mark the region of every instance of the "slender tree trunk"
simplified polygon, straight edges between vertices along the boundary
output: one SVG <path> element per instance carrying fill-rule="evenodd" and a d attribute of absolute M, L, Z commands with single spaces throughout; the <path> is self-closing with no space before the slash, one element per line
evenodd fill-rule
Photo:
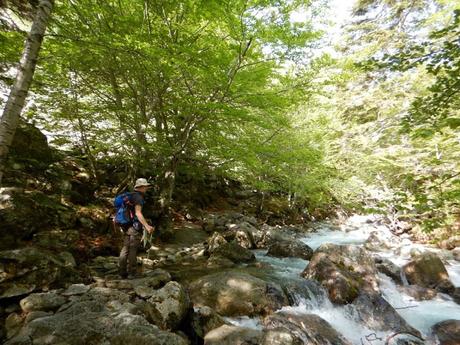
<path fill-rule="evenodd" d="M 166 168 L 163 176 L 159 184 L 159 215 L 157 224 L 157 228 L 160 233 L 160 236 L 166 239 L 165 236 L 168 236 L 170 220 L 170 208 L 172 199 L 172 195 L 175 187 L 177 169 L 179 161 L 178 157 L 173 156 L 169 162 Z"/>
<path fill-rule="evenodd" d="M 0 185 L 1 185 L 8 152 L 14 136 L 30 85 L 32 81 L 37 61 L 38 55 L 54 3 L 54 0 L 40 0 L 34 20 L 30 31 L 28 35 L 15 82 L 12 88 L 0 120 Z"/>

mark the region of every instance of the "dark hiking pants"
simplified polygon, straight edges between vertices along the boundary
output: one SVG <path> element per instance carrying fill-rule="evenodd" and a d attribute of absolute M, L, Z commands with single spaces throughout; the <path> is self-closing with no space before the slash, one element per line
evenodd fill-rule
<path fill-rule="evenodd" d="M 137 252 L 140 245 L 141 238 L 141 234 L 132 227 L 128 227 L 130 228 L 124 232 L 123 247 L 120 253 L 119 260 L 119 272 L 121 276 L 125 276 L 129 274 L 134 275 L 136 274 L 137 266 Z"/>

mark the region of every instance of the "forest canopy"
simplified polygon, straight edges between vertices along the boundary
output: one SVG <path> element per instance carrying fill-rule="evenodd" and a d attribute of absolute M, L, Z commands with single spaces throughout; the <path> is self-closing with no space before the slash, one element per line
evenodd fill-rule
<path fill-rule="evenodd" d="M 425 231 L 436 231 L 441 234 L 458 231 L 460 190 L 459 82 L 460 60 L 460 4 L 453 0 L 355 1 L 346 13 L 338 13 L 337 1 L 274 0 L 182 1 L 119 0 L 115 1 L 55 1 L 40 52 L 23 117 L 46 132 L 52 144 L 63 149 L 77 149 L 87 160 L 94 180 L 103 183 L 103 167 L 114 163 L 131 179 L 139 175 L 153 176 L 158 183 L 162 207 L 169 208 L 178 174 L 185 172 L 199 176 L 210 173 L 237 181 L 256 190 L 285 196 L 294 208 L 309 215 L 330 213 L 334 210 L 387 213 L 394 220 L 410 219 Z M 12 85 L 27 34 L 39 1 L 21 2 L 1 2 L 0 70 L 5 96 Z"/>

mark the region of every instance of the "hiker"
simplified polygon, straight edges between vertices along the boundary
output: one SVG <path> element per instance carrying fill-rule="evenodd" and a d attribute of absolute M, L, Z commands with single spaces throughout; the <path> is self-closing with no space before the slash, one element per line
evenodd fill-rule
<path fill-rule="evenodd" d="M 144 203 L 144 195 L 151 185 L 145 178 L 140 178 L 136 180 L 133 193 L 125 193 L 115 199 L 122 198 L 123 202 L 122 203 L 128 213 L 128 217 L 126 221 L 118 222 L 123 232 L 123 247 L 120 253 L 119 260 L 119 270 L 120 276 L 124 279 L 131 279 L 137 277 L 137 253 L 143 233 L 143 229 L 150 233 L 154 231 L 154 227 L 148 224 L 143 215 L 142 210 Z M 115 219 L 117 221 L 118 214 Z"/>

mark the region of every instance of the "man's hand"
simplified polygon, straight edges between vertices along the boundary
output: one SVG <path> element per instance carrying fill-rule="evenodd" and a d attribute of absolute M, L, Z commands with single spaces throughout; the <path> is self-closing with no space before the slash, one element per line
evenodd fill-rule
<path fill-rule="evenodd" d="M 154 227 L 147 224 L 146 226 L 145 224 L 145 229 L 146 229 L 148 233 L 152 233 L 155 229 Z"/>

